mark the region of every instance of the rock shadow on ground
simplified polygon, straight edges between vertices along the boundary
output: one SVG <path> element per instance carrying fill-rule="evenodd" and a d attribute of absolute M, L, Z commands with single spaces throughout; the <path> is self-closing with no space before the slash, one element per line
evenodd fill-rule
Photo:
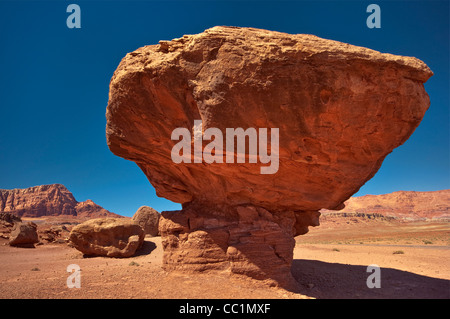
<path fill-rule="evenodd" d="M 450 299 L 450 280 L 435 278 L 421 275 L 414 273 L 391 268 L 385 268 L 381 267 L 380 274 L 381 288 L 368 288 L 366 283 L 368 278 L 373 272 L 367 272 L 367 266 L 359 265 L 352 265 L 309 260 L 294 259 L 292 265 L 292 273 L 298 284 L 298 290 L 295 292 L 321 299 Z"/>

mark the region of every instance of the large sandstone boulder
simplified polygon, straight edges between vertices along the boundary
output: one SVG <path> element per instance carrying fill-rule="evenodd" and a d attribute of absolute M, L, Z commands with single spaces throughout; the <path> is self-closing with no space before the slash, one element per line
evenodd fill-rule
<path fill-rule="evenodd" d="M 157 236 L 159 235 L 158 225 L 159 226 L 160 213 L 148 206 L 141 206 L 136 212 L 131 219 L 142 227 L 146 235 Z"/>
<path fill-rule="evenodd" d="M 23 223 L 25 222 L 15 222 L 10 234 L 9 241 L 9 245 L 13 246 L 24 247 L 34 247 L 34 244 L 39 242 L 37 231 L 37 224 L 30 222 Z"/>
<path fill-rule="evenodd" d="M 215 27 L 196 35 L 186 35 L 180 38 L 140 48 L 124 57 L 111 79 L 106 128 L 108 146 L 114 154 L 136 162 L 155 188 L 158 195 L 183 204 L 183 210 L 177 213 L 162 213 L 160 227 L 165 249 L 165 267 L 172 269 L 192 268 L 193 264 L 220 264 L 234 272 L 236 256 L 248 265 L 237 269 L 249 269 L 248 274 L 254 277 L 288 277 L 292 254 L 285 254 L 285 247 L 292 247 L 292 236 L 305 233 L 308 227 L 318 225 L 318 209 L 343 209 L 343 203 L 377 172 L 386 156 L 394 149 L 406 141 L 419 124 L 430 104 L 423 85 L 433 73 L 422 61 L 412 57 L 397 56 L 309 35 L 294 35 L 250 28 Z M 236 144 L 227 152 L 225 145 L 229 141 L 225 135 L 228 128 L 256 129 L 260 136 L 267 128 L 268 142 L 258 140 L 258 154 L 247 144 L 243 151 Z M 178 128 L 184 128 L 192 153 L 183 152 L 183 160 L 174 160 L 172 151 L 182 137 L 171 134 Z M 215 128 L 223 133 L 223 143 L 209 145 L 220 135 L 206 136 Z M 218 260 L 206 254 L 209 246 L 217 252 Z M 244 223 L 241 218 L 244 207 L 251 218 Z M 261 169 L 273 165 L 276 169 L 267 174 Z M 273 155 L 274 162 L 268 162 L 264 152 Z M 208 151 L 215 161 L 207 160 Z M 273 244 L 271 236 L 278 237 Z M 284 267 L 274 266 L 284 262 Z"/>
<path fill-rule="evenodd" d="M 86 255 L 97 256 L 120 257 L 129 257 L 135 254 L 136 250 L 142 246 L 144 239 L 144 230 L 130 219 L 122 218 L 98 218 L 89 220 L 74 227 L 69 235 L 69 245 L 77 249 Z"/>
<path fill-rule="evenodd" d="M 341 210 L 342 214 L 351 213 L 379 214 L 379 215 L 398 219 L 417 220 L 450 221 L 450 189 L 444 190 L 423 192 L 411 191 L 399 191 L 387 194 L 375 195 L 367 195 L 359 197 L 352 197 L 345 202 L 345 208 Z M 323 213 L 329 213 L 325 209 Z"/>

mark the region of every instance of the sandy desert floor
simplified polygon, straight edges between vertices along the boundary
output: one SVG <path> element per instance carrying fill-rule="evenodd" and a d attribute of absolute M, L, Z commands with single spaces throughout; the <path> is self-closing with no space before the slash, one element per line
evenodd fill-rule
<path fill-rule="evenodd" d="M 278 287 L 270 287 L 254 280 L 232 277 L 225 273 L 189 275 L 168 274 L 161 268 L 162 252 L 160 237 L 146 238 L 144 245 L 136 256 L 124 259 L 101 257 L 84 258 L 80 252 L 63 244 L 47 244 L 31 248 L 17 248 L 4 245 L 6 240 L 0 242 L 0 298 L 189 298 L 248 299 L 359 298 L 450 298 L 450 228 L 448 223 L 416 223 L 397 225 L 390 223 L 340 223 L 338 228 L 331 220 L 313 229 L 306 235 L 298 237 L 294 253 L 292 272 L 298 283 L 298 287 L 288 290 Z M 66 282 L 69 275 L 67 268 L 72 263 L 81 267 L 81 288 L 68 288 Z M 366 281 L 368 277 L 367 266 L 372 264 L 380 266 L 380 278 L 381 288 L 367 288 Z"/>

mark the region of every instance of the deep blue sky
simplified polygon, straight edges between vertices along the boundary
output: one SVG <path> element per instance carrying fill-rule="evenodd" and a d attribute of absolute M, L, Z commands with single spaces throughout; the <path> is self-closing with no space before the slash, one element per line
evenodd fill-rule
<path fill-rule="evenodd" d="M 356 195 L 381 194 L 401 190 L 429 191 L 450 188 L 449 123 L 449 1 L 238 1 L 76 1 L 0 1 L 0 188 L 24 188 L 41 184 L 60 183 L 65 185 L 79 202 L 90 199 L 111 211 L 130 216 L 142 205 L 149 205 L 160 211 L 178 209 L 180 205 L 157 197 L 146 177 L 134 163 L 115 156 L 107 148 L 105 134 L 105 116 L 110 78 L 124 55 L 142 46 L 201 32 L 205 29 L 217 25 L 247 26 L 291 33 L 306 33 L 390 53 L 416 57 L 428 64 L 435 74 L 425 85 L 431 100 L 431 106 L 420 126 L 406 143 L 388 156 L 378 174 L 363 187 Z M 68 29 L 66 25 L 66 8 L 71 2 L 81 6 L 81 29 Z M 381 6 L 381 29 L 369 29 L 366 25 L 366 8 L 371 2 Z"/>

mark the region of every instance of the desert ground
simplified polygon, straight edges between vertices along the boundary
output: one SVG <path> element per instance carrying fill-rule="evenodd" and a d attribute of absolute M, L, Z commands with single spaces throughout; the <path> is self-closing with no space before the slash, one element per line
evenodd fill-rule
<path fill-rule="evenodd" d="M 414 222 L 370 221 L 363 218 L 343 219 L 328 219 L 322 220 L 322 225 L 311 229 L 308 234 L 297 237 L 292 268 L 292 274 L 298 283 L 296 287 L 269 287 L 264 283 L 223 273 L 185 274 L 169 274 L 162 269 L 162 249 L 160 237 L 146 237 L 143 247 L 131 258 L 85 257 L 78 251 L 62 243 L 38 245 L 34 248 L 24 248 L 10 247 L 5 239 L 0 239 L 0 298 L 76 298 L 141 298 L 162 299 L 183 298 L 202 299 L 206 298 L 219 299 L 244 299 L 365 298 L 450 298 L 450 224 L 445 222 Z M 81 269 L 81 288 L 67 288 L 67 267 L 71 264 L 77 264 Z M 367 270 L 367 265 L 375 264 L 380 267 L 380 288 L 367 288 L 366 281 L 371 274 Z"/>

